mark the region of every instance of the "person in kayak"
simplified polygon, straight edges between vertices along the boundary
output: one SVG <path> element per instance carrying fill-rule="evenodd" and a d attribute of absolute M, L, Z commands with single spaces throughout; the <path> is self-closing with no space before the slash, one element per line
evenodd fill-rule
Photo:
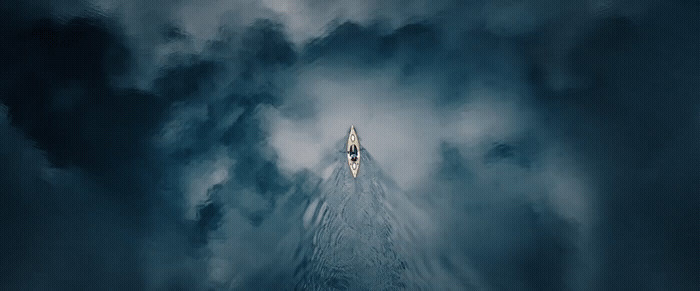
<path fill-rule="evenodd" d="M 348 152 L 349 155 L 352 162 L 356 162 L 358 157 L 358 151 L 356 145 L 351 145 L 350 149 Z"/>

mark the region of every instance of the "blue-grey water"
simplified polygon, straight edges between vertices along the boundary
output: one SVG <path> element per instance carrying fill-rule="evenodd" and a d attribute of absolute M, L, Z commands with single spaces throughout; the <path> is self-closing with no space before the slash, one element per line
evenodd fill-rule
<path fill-rule="evenodd" d="M 426 255 L 424 249 L 420 249 L 420 238 L 415 232 L 421 211 L 381 169 L 367 149 L 362 148 L 361 165 L 357 178 L 353 178 L 347 163 L 345 153 L 341 150 L 328 156 L 324 165 L 331 174 L 321 180 L 302 204 L 291 217 L 300 218 L 299 236 L 290 234 L 294 239 L 285 240 L 282 249 L 290 250 L 293 255 L 289 266 L 293 273 L 294 288 L 317 290 L 342 289 L 359 290 L 422 289 L 437 283 L 427 284 L 425 277 L 440 271 L 431 269 L 419 259 Z"/>
<path fill-rule="evenodd" d="M 332 175 L 320 185 L 319 195 L 312 200 L 305 211 L 304 220 L 307 231 L 302 242 L 306 249 L 299 263 L 298 286 L 303 288 L 320 289 L 338 288 L 377 289 L 385 289 L 405 287 L 407 283 L 405 278 L 406 256 L 398 249 L 397 244 L 403 243 L 398 239 L 400 228 L 397 224 L 397 218 L 387 200 L 395 197 L 399 193 L 385 191 L 387 186 L 382 180 L 377 167 L 369 154 L 365 151 L 362 156 L 361 170 L 357 178 L 353 178 L 343 157 L 335 160 Z"/>

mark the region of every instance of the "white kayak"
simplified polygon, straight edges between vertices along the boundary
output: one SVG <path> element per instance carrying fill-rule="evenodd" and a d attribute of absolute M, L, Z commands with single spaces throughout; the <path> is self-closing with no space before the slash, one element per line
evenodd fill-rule
<path fill-rule="evenodd" d="M 347 154 L 349 167 L 354 178 L 356 178 L 359 170 L 360 164 L 360 146 L 359 139 L 355 130 L 354 125 L 352 125 L 350 131 L 346 148 Z"/>

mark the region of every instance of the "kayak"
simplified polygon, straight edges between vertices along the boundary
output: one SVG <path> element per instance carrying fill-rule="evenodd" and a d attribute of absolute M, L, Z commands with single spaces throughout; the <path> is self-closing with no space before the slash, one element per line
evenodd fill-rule
<path fill-rule="evenodd" d="M 348 136 L 347 147 L 346 149 L 347 153 L 348 162 L 353 178 L 356 178 L 359 171 L 360 163 L 360 149 L 359 138 L 357 134 L 353 125 L 350 130 L 350 132 Z"/>

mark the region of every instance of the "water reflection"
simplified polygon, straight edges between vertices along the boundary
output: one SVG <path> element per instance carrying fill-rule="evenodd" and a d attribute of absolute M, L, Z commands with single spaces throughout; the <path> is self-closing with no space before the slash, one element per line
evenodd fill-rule
<path fill-rule="evenodd" d="M 410 219 L 404 220 L 398 218 L 408 213 L 399 214 L 395 212 L 409 203 L 405 195 L 401 193 L 392 181 L 383 175 L 370 155 L 363 150 L 363 169 L 355 180 L 352 176 L 342 155 L 334 160 L 332 174 L 319 185 L 317 193 L 309 202 L 302 216 L 304 232 L 295 265 L 294 277 L 296 281 L 296 288 L 320 290 L 335 289 L 403 289 L 409 287 L 417 287 L 416 276 L 410 274 L 415 272 L 409 268 L 416 263 L 411 263 L 407 252 L 412 244 L 409 240 L 412 235 L 408 232 Z"/>

